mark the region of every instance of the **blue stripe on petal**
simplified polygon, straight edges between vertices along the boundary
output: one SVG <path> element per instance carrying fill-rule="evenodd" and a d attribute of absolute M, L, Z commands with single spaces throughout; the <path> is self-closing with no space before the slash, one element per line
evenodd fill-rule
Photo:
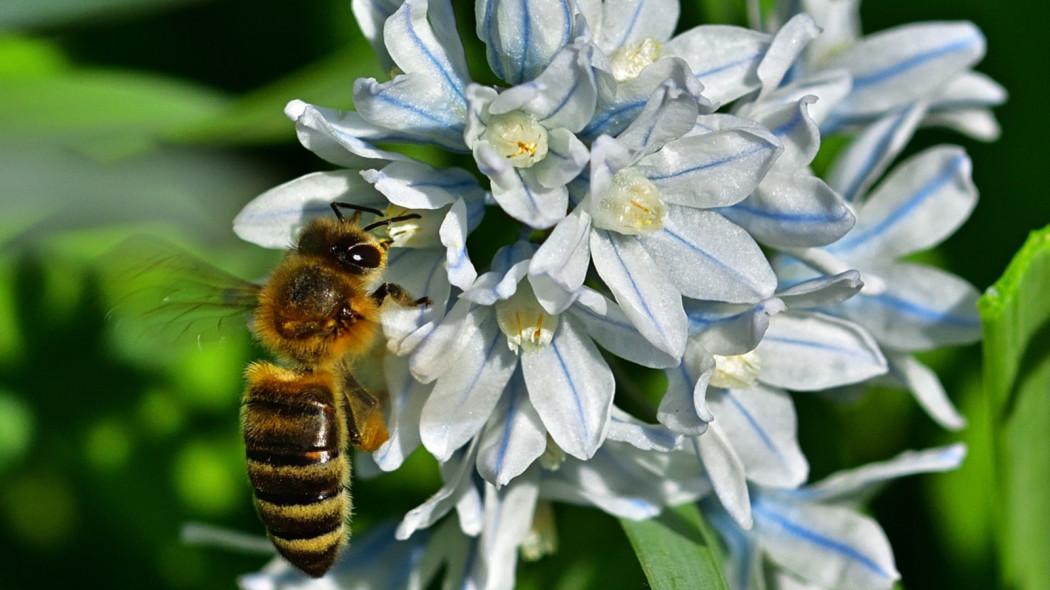
<path fill-rule="evenodd" d="M 647 175 L 648 179 L 655 182 L 673 179 L 685 175 L 731 163 L 744 159 L 761 151 L 773 149 L 772 145 L 768 144 L 766 145 L 757 145 L 746 151 L 738 153 L 723 159 L 681 170 L 662 175 Z"/>
<path fill-rule="evenodd" d="M 752 513 L 787 533 L 819 547 L 846 558 L 861 565 L 865 568 L 881 577 L 888 579 L 896 579 L 893 574 L 885 570 L 871 558 L 865 555 L 856 548 L 807 528 L 770 509 L 763 502 L 759 501 L 752 504 Z"/>
<path fill-rule="evenodd" d="M 765 54 L 765 52 L 761 52 L 748 57 L 742 58 L 702 72 L 695 72 L 694 75 L 698 80 L 705 76 L 708 76 L 750 63 L 758 62 Z"/>
<path fill-rule="evenodd" d="M 791 338 L 779 337 L 772 335 L 767 332 L 762 341 L 767 341 L 836 353 L 842 354 L 846 356 L 869 359 L 873 356 L 865 349 L 845 348 L 833 345 L 823 341 L 805 340 L 798 338 Z"/>
<path fill-rule="evenodd" d="M 504 393 L 510 396 L 510 402 L 502 424 L 503 431 L 496 457 L 494 472 L 498 474 L 503 473 L 504 467 L 504 462 L 509 445 L 510 437 L 512 433 L 514 421 L 518 413 L 523 399 L 526 399 L 523 393 L 525 392 L 524 381 L 520 375 L 520 365 L 507 388 L 510 390 Z"/>
<path fill-rule="evenodd" d="M 960 40 L 949 44 L 914 56 L 883 69 L 853 78 L 853 92 L 868 86 L 880 83 L 897 76 L 902 75 L 935 59 L 949 54 L 969 49 L 980 43 L 980 39 L 974 38 Z"/>
<path fill-rule="evenodd" d="M 644 0 L 637 2 L 634 12 L 629 18 L 630 25 L 625 29 L 622 37 L 616 42 L 615 47 L 618 48 L 623 46 L 626 44 L 639 20 L 639 16 L 645 3 Z"/>
<path fill-rule="evenodd" d="M 464 93 L 464 86 L 458 76 L 453 74 L 446 69 L 439 58 L 432 53 L 416 32 L 411 19 L 411 10 L 403 10 L 403 15 L 407 22 L 406 29 L 409 33 L 412 44 L 417 47 L 418 51 L 428 59 L 440 73 L 446 85 L 457 97 L 464 110 L 466 109 L 466 99 Z"/>
<path fill-rule="evenodd" d="M 847 251 L 885 232 L 899 222 L 905 219 L 918 207 L 928 199 L 936 195 L 938 191 L 953 180 L 960 169 L 968 160 L 965 155 L 960 155 L 955 158 L 935 177 L 921 187 L 898 207 L 894 212 L 876 225 L 867 228 L 859 232 L 852 232 L 830 249 L 839 252 Z"/>
<path fill-rule="evenodd" d="M 650 321 L 651 325 L 655 327 L 662 339 L 669 341 L 667 334 L 664 332 L 662 324 L 655 316 L 652 309 L 648 305 L 645 297 L 630 272 L 629 268 L 624 261 L 614 240 L 610 238 L 608 241 L 627 278 L 629 284 L 637 298 L 640 305 L 646 316 Z"/>
<path fill-rule="evenodd" d="M 730 401 L 733 405 L 747 421 L 767 449 L 771 451 L 778 457 L 783 459 L 783 455 L 773 440 L 769 438 L 765 431 L 754 417 L 740 402 L 732 393 L 732 390 L 724 390 L 724 397 Z"/>
<path fill-rule="evenodd" d="M 970 328 L 978 328 L 980 323 L 976 316 L 968 317 L 955 315 L 936 309 L 925 307 L 915 302 L 886 293 L 874 296 L 862 295 L 867 300 L 873 301 L 880 305 L 890 308 L 901 314 L 911 316 L 925 324 L 949 325 Z"/>
<path fill-rule="evenodd" d="M 739 282 L 750 286 L 755 293 L 762 293 L 764 290 L 762 286 L 754 284 L 747 275 L 740 272 L 735 268 L 724 263 L 719 259 L 714 257 L 700 246 L 681 235 L 674 232 L 665 225 L 663 232 L 688 248 L 694 254 L 715 264 L 720 270 L 733 277 Z"/>
<path fill-rule="evenodd" d="M 742 213 L 748 216 L 766 219 L 791 224 L 800 224 L 821 225 L 841 222 L 852 215 L 847 208 L 842 208 L 839 215 L 831 217 L 821 213 L 793 212 L 782 210 L 765 209 L 749 206 L 744 201 L 727 208 L 714 208 L 713 211 L 732 216 L 736 213 Z"/>
<path fill-rule="evenodd" d="M 555 356 L 558 360 L 560 368 L 572 393 L 572 397 L 575 407 L 578 420 L 582 430 L 582 439 L 587 440 L 590 436 L 590 431 L 587 423 L 587 419 L 580 396 L 580 393 L 574 382 L 573 378 L 562 354 L 557 345 L 557 339 L 553 339 L 550 344 L 551 349 Z"/>

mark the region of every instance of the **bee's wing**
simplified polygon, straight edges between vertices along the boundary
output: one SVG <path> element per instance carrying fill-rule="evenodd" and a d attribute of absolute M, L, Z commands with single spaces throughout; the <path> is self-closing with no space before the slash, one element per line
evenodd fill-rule
<path fill-rule="evenodd" d="M 219 269 L 173 244 L 150 238 L 135 237 L 126 241 L 102 257 L 100 268 L 114 294 L 115 305 L 109 316 L 137 336 L 158 339 L 165 343 L 219 340 L 230 334 L 245 331 L 250 312 L 257 308 L 260 286 Z"/>

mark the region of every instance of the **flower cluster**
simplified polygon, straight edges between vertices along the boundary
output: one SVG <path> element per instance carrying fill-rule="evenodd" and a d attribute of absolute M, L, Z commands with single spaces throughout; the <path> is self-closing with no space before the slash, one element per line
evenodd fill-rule
<path fill-rule="evenodd" d="M 666 506 L 696 501 L 728 547 L 727 580 L 738 589 L 805 584 L 811 588 L 890 588 L 898 576 L 887 540 L 876 522 L 857 510 L 857 501 L 875 484 L 901 475 L 954 468 L 965 453 L 957 446 L 906 455 L 806 486 L 809 465 L 799 445 L 792 391 L 844 396 L 873 382 L 908 388 L 934 420 L 951 429 L 964 424 L 935 376 L 912 353 L 977 340 L 976 289 L 944 271 L 900 259 L 940 243 L 967 219 L 976 201 L 968 157 L 958 146 L 933 147 L 889 168 L 920 125 L 943 125 L 986 140 L 998 134 L 990 109 L 1005 99 L 1001 87 L 970 69 L 984 54 L 984 38 L 971 23 L 920 23 L 861 37 L 855 1 L 784 2 L 761 29 L 703 25 L 676 34 L 677 0 L 478 1 L 475 26 L 498 86 L 473 82 L 448 0 L 353 1 L 354 14 L 392 78 L 356 80 L 353 111 L 343 112 L 294 101 L 286 107 L 303 145 L 340 169 L 314 173 L 272 189 L 249 204 L 234 221 L 238 236 L 266 247 L 286 248 L 303 224 L 339 200 L 418 217 L 391 224 L 392 247 L 387 278 L 434 302 L 428 308 L 389 308 L 383 315 L 390 440 L 371 457 L 380 470 L 393 471 L 420 445 L 440 463 L 444 486 L 396 525 L 359 535 L 320 587 L 421 587 L 440 570 L 455 587 L 511 588 L 518 553 L 534 557 L 551 550 L 550 500 L 587 504 L 627 519 L 651 518 Z M 649 424 L 617 405 L 617 374 L 624 361 L 665 372 L 667 384 Z M 472 260 L 466 243 L 487 214 L 517 225 L 490 261 Z M 438 169 L 381 145 L 418 143 L 465 155 L 467 167 Z M 828 132 L 853 137 L 821 179 L 810 166 Z M 277 564 L 242 581 L 245 588 L 292 587 L 299 579 L 288 566 Z"/>

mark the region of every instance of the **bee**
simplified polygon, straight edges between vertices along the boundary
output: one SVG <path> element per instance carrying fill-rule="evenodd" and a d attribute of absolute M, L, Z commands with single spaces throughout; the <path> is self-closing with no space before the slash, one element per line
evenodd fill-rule
<path fill-rule="evenodd" d="M 216 310 L 224 320 L 233 311 L 250 311 L 254 336 L 283 363 L 258 361 L 247 366 L 241 416 L 248 477 L 253 488 L 255 508 L 276 550 L 292 564 L 315 578 L 330 570 L 349 538 L 348 521 L 351 511 L 349 444 L 366 452 L 378 449 L 388 438 L 380 400 L 360 385 L 351 373 L 351 363 L 368 351 L 378 333 L 380 309 L 388 299 L 406 308 L 430 305 L 429 298 L 414 298 L 400 284 L 381 282 L 392 240 L 373 235 L 373 229 L 420 216 L 412 214 L 383 218 L 382 211 L 346 203 L 331 203 L 335 218 L 318 218 L 305 225 L 293 246 L 261 286 L 239 279 L 198 262 L 170 256 L 154 260 L 149 266 L 171 268 L 184 275 L 193 274 L 186 285 L 173 286 L 161 299 L 166 303 L 154 310 L 164 317 L 193 318 Z M 382 218 L 363 227 L 358 224 L 364 211 Z M 355 211 L 345 218 L 343 208 Z"/>

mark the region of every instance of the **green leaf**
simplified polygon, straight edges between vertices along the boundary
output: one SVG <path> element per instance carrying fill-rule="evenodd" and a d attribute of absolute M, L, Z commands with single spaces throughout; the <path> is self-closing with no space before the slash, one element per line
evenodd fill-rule
<path fill-rule="evenodd" d="M 620 520 L 650 584 L 655 590 L 686 590 L 725 589 L 726 585 L 719 566 L 722 561 L 718 544 L 695 504 L 686 504 L 663 512 L 659 517 L 643 521 Z"/>
<path fill-rule="evenodd" d="M 978 302 L 984 328 L 984 383 L 989 405 L 996 459 L 998 489 L 1000 558 L 1004 576 L 1016 588 L 1043 588 L 1050 575 L 1050 519 L 1044 517 L 1046 500 L 1050 493 L 1050 441 L 1045 433 L 1050 420 L 1050 267 L 1050 226 L 1032 233 L 1001 277 Z"/>

